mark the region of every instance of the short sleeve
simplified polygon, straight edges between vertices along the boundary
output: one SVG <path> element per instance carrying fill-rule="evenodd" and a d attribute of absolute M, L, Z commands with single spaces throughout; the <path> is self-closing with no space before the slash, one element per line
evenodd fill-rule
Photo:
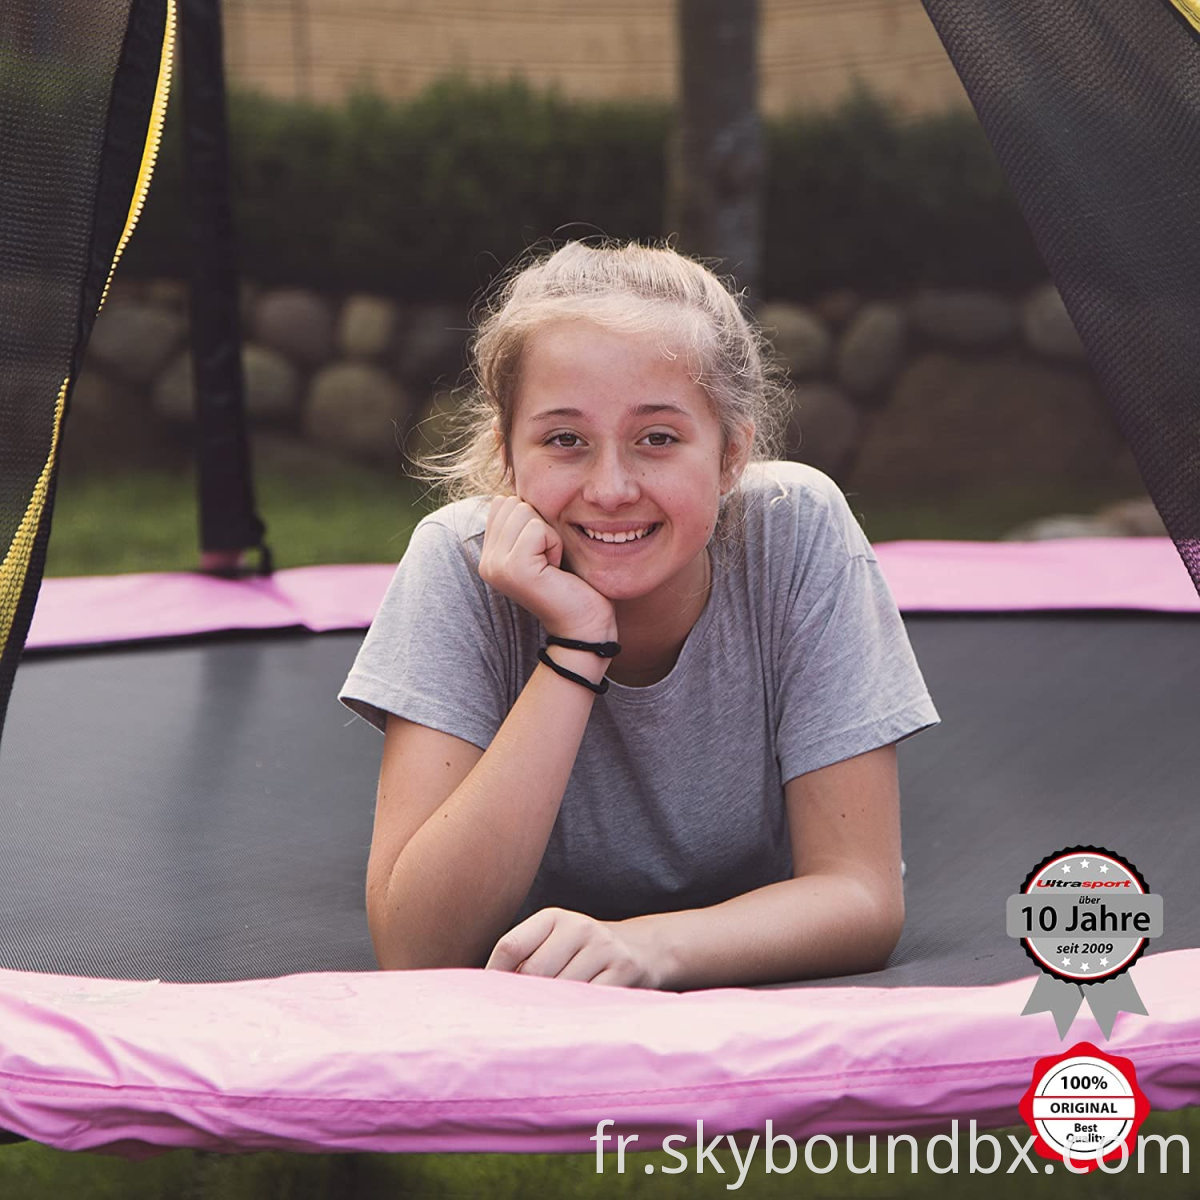
<path fill-rule="evenodd" d="M 384 731 L 388 712 L 455 736 L 486 750 L 506 714 L 508 688 L 496 612 L 464 539 L 453 526 L 426 517 L 416 528 L 338 697 L 352 712 Z"/>
<path fill-rule="evenodd" d="M 783 781 L 900 740 L 940 721 L 923 679 L 898 610 L 881 571 L 844 498 L 837 493 L 829 512 L 830 536 L 813 538 L 803 574 L 814 586 L 799 585 L 794 593 L 781 643 L 776 751 Z"/>

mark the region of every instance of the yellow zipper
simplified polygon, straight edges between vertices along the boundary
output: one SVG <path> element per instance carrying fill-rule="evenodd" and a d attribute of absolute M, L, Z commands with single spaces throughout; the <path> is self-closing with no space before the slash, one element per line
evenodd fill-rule
<path fill-rule="evenodd" d="M 46 503 L 59 443 L 67 393 L 71 380 L 69 376 L 64 379 L 57 397 L 50 449 L 44 466 L 34 486 L 29 504 L 0 568 L 0 650 L 6 647 L 30 563 L 36 534 Z M 160 65 L 142 159 L 126 222 L 111 264 L 97 311 L 103 306 L 118 262 L 131 236 L 143 209 L 155 163 L 160 149 L 171 80 L 176 30 L 176 0 L 166 0 L 166 16 Z"/>
<path fill-rule="evenodd" d="M 166 17 L 162 55 L 146 140 L 134 193 L 124 228 L 113 258 L 97 312 L 103 307 L 115 269 L 141 215 L 149 188 L 151 178 L 161 145 L 165 117 L 169 95 L 175 43 L 175 0 L 166 0 Z"/>
<path fill-rule="evenodd" d="M 1200 0 L 1171 0 L 1171 2 L 1198 32 L 1200 32 Z"/>

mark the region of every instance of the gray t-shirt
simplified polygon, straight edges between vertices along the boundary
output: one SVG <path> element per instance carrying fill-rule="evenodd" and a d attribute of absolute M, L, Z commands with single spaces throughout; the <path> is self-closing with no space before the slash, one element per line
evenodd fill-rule
<path fill-rule="evenodd" d="M 713 556 L 712 594 L 668 676 L 646 687 L 612 685 L 596 700 L 538 873 L 516 921 L 546 906 L 561 906 L 607 920 L 709 905 L 793 875 L 783 785 L 793 777 L 897 741 L 938 721 L 893 600 L 870 547 L 841 492 L 829 477 L 804 464 L 777 462 L 751 465 L 740 482 L 744 515 L 740 536 Z M 338 699 L 382 730 L 389 712 L 487 748 L 535 667 L 545 631 L 533 616 L 485 584 L 478 575 L 487 500 L 450 504 L 420 521 Z"/>

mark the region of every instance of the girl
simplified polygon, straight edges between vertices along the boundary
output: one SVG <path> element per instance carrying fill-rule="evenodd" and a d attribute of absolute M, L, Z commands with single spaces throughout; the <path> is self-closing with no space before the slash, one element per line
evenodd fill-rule
<path fill-rule="evenodd" d="M 339 698 L 386 733 L 367 880 L 367 914 L 381 967 L 479 967 L 608 984 L 684 989 L 866 971 L 883 966 L 903 922 L 896 741 L 938 721 L 893 602 L 865 538 L 835 484 L 810 466 L 761 460 L 781 393 L 764 364 L 760 338 L 733 296 L 709 270 L 667 248 L 570 244 L 515 273 L 482 321 L 471 348 L 477 382 L 472 439 L 444 470 L 462 497 L 420 521 Z"/>

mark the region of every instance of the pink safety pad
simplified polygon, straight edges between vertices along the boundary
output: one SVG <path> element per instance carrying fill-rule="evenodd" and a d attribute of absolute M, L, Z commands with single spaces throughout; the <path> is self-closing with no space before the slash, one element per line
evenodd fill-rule
<path fill-rule="evenodd" d="M 1172 540 L 1165 538 L 1087 538 L 1026 542 L 972 542 L 904 541 L 876 545 L 875 551 L 900 610 L 904 612 L 986 612 L 1068 610 L 1138 610 L 1177 613 L 1200 613 L 1200 596 Z"/>
<path fill-rule="evenodd" d="M 469 970 L 318 974 L 220 984 L 125 983 L 0 970 L 0 1127 L 63 1150 L 101 1150 L 138 1157 L 177 1147 L 235 1150 L 588 1152 L 601 1119 L 618 1133 L 639 1135 L 631 1150 L 656 1149 L 664 1136 L 680 1133 L 764 1132 L 767 1123 L 789 1136 L 945 1129 L 956 1118 L 961 1129 L 1019 1124 L 1018 1103 L 1037 1059 L 1087 1039 L 1130 1059 L 1154 1109 L 1171 1109 L 1200 1102 L 1200 950 L 1147 955 L 1130 973 L 1150 1015 L 1120 1014 L 1107 1042 L 1085 1007 L 1062 1042 L 1049 1013 L 1020 1016 L 1034 980 L 971 988 L 870 988 L 716 989 L 674 994 Z"/>
<path fill-rule="evenodd" d="M 193 573 L 148 573 L 105 576 L 43 579 L 26 645 L 30 649 L 64 648 L 228 631 L 302 627 L 314 632 L 367 627 L 372 620 L 395 569 L 394 563 L 296 568 L 280 571 L 268 578 L 229 580 Z"/>
<path fill-rule="evenodd" d="M 26 645 L 32 649 L 60 648 L 236 630 L 300 627 L 316 632 L 367 627 L 373 617 L 394 571 L 393 564 L 306 567 L 280 571 L 270 578 L 232 581 L 187 572 L 44 579 Z M 910 541 L 880 544 L 875 552 L 899 606 L 903 612 L 1004 612 L 1085 609 L 1127 609 L 1179 613 L 1200 613 L 1200 598 L 1170 539 L 1101 538 L 1025 543 Z"/>

